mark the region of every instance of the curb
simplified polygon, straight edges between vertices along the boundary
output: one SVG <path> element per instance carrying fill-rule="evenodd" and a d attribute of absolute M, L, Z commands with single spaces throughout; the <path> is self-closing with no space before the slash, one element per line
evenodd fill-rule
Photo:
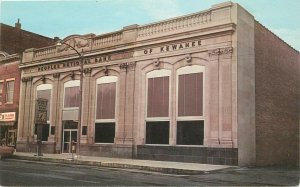
<path fill-rule="evenodd" d="M 127 164 L 108 162 L 97 162 L 93 161 L 75 160 L 60 159 L 52 158 L 35 157 L 27 156 L 22 156 L 12 155 L 12 156 L 8 158 L 23 160 L 36 161 L 46 162 L 59 163 L 65 164 L 94 166 L 111 168 L 132 169 L 142 170 L 154 172 L 159 172 L 163 173 L 172 174 L 185 175 L 183 174 L 190 175 L 202 174 L 206 173 L 205 171 L 195 170 L 184 169 L 172 168 L 157 167 L 149 166 L 144 166 L 131 164 Z"/>

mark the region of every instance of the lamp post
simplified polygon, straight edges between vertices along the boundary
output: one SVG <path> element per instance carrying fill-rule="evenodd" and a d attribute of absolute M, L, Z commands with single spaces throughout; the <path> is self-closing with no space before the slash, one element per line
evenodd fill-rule
<path fill-rule="evenodd" d="M 79 92 L 80 90 L 79 101 L 78 118 L 77 142 L 76 151 L 77 155 L 79 155 L 80 151 L 80 144 L 81 128 L 81 124 L 82 108 L 82 104 L 83 86 L 83 66 L 84 60 L 83 51 L 82 49 L 82 53 L 81 53 L 72 46 L 67 43 L 61 41 L 57 43 L 57 46 L 61 46 L 63 44 L 68 46 L 73 50 L 76 52 L 79 57 L 80 61 L 80 71 L 79 69 L 80 75 L 80 85 Z"/>

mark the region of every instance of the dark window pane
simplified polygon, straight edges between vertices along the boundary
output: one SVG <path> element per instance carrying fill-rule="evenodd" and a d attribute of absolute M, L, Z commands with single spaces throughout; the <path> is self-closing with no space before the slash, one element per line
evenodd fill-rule
<path fill-rule="evenodd" d="M 114 143 L 115 133 L 115 123 L 96 123 L 95 126 L 95 143 Z"/>
<path fill-rule="evenodd" d="M 169 77 L 168 76 L 164 77 L 148 78 L 148 95 L 147 112 L 147 116 L 150 117 L 168 117 L 169 111 Z"/>
<path fill-rule="evenodd" d="M 192 73 L 194 74 L 189 74 L 179 75 L 178 92 L 178 116 L 202 116 L 203 114 L 203 73 Z"/>
<path fill-rule="evenodd" d="M 48 141 L 49 132 L 50 124 L 45 124 L 41 125 L 35 125 L 35 134 L 37 134 L 37 138 L 42 140 L 43 141 Z"/>
<path fill-rule="evenodd" d="M 162 122 L 147 122 L 146 125 L 146 144 L 169 144 L 169 123 L 168 121 L 164 121 Z"/>
<path fill-rule="evenodd" d="M 77 129 L 78 124 L 77 126 L 78 123 L 70 120 L 69 120 L 65 120 L 63 121 L 64 129 Z"/>
<path fill-rule="evenodd" d="M 109 83 L 101 84 L 97 85 L 97 106 L 96 119 L 115 119 L 115 106 L 116 88 L 116 84 L 115 82 L 113 83 Z"/>
<path fill-rule="evenodd" d="M 83 126 L 82 129 L 82 135 L 87 135 L 87 126 Z"/>
<path fill-rule="evenodd" d="M 70 142 L 70 131 L 64 131 L 64 142 Z"/>
<path fill-rule="evenodd" d="M 55 126 L 51 126 L 51 130 L 49 131 L 51 131 L 51 135 L 54 135 L 55 133 Z"/>
<path fill-rule="evenodd" d="M 204 121 L 178 121 L 177 124 L 177 144 L 180 145 L 203 145 L 204 133 Z"/>

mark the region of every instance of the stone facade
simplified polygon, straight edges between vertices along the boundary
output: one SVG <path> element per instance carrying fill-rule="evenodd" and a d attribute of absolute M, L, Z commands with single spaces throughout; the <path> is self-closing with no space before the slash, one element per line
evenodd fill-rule
<path fill-rule="evenodd" d="M 122 30 L 97 36 L 93 34 L 85 35 L 72 35 L 61 41 L 63 45 L 37 49 L 29 49 L 24 52 L 21 65 L 22 77 L 20 105 L 19 125 L 17 149 L 21 151 L 33 151 L 36 140 L 34 122 L 35 100 L 42 87 L 51 91 L 48 141 L 43 142 L 44 152 L 57 153 L 69 152 L 68 136 L 77 131 L 78 111 L 76 91 L 73 92 L 74 103 L 67 103 L 69 87 L 78 87 L 82 71 L 83 75 L 80 147 L 80 154 L 85 155 L 149 159 L 236 165 L 250 165 L 258 163 L 261 153 L 258 145 L 257 132 L 261 125 L 256 122 L 256 80 L 256 24 L 253 16 L 237 4 L 229 2 L 215 5 L 208 10 L 147 25 L 133 25 L 125 27 Z M 162 102 L 168 101 L 166 105 L 156 102 L 156 106 L 163 106 L 167 109 L 154 117 L 149 114 L 150 96 Z M 186 92 L 183 85 L 196 92 L 195 103 L 201 103 L 202 107 L 192 103 L 186 104 L 190 99 L 188 95 L 195 94 Z M 104 112 L 110 110 L 106 118 L 98 118 L 98 110 Z M 101 108 L 100 98 L 107 98 L 104 102 L 115 103 Z M 185 110 L 184 106 L 200 107 L 201 111 Z M 106 93 L 99 91 L 105 86 L 110 86 Z M 150 88 L 150 78 L 154 86 Z M 114 137 L 106 137 L 112 132 Z M 148 90 L 157 88 L 153 93 Z M 193 115 L 184 115 L 190 111 Z M 76 125 L 71 130 L 70 124 Z M 192 85 L 193 80 L 197 89 Z"/>

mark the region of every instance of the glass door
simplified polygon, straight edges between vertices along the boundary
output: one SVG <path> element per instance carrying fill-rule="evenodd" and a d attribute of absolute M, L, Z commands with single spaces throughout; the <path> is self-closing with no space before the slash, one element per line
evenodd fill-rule
<path fill-rule="evenodd" d="M 77 130 L 73 129 L 64 129 L 63 138 L 63 153 L 72 153 L 72 141 L 76 142 L 75 143 L 75 147 L 76 147 L 77 141 Z"/>
<path fill-rule="evenodd" d="M 63 131 L 62 148 L 62 153 L 72 153 L 72 141 L 76 142 L 75 143 L 75 147 L 76 147 L 77 141 L 77 126 L 78 126 L 77 122 L 70 120 L 67 120 L 63 121 Z"/>

